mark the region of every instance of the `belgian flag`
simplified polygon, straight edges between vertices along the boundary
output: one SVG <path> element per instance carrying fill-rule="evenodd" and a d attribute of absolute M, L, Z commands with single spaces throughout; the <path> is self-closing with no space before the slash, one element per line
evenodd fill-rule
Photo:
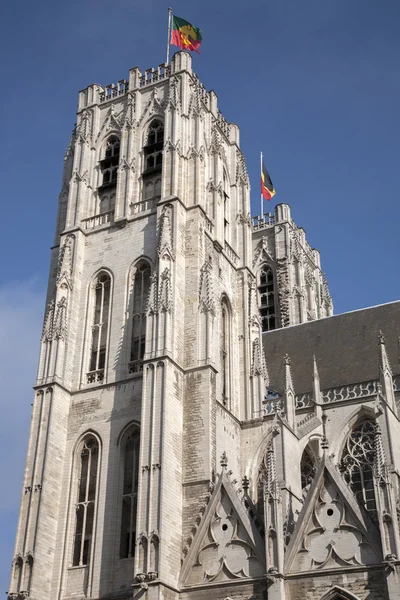
<path fill-rule="evenodd" d="M 263 162 L 262 161 L 261 176 L 261 194 L 265 200 L 270 200 L 274 196 L 276 192 L 268 172 Z"/>

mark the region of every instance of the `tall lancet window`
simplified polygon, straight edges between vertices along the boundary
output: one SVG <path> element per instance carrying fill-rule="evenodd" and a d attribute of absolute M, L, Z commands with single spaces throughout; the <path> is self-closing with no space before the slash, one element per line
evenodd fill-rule
<path fill-rule="evenodd" d="M 301 486 L 303 491 L 308 490 L 314 478 L 316 472 L 315 461 L 310 449 L 306 447 L 303 452 L 300 465 L 301 477 Z"/>
<path fill-rule="evenodd" d="M 261 269 L 259 276 L 258 294 L 259 298 L 259 310 L 261 319 L 262 331 L 269 331 L 275 329 L 277 325 L 276 318 L 274 287 L 274 277 L 272 268 L 268 265 L 264 265 Z"/>
<path fill-rule="evenodd" d="M 92 328 L 92 336 L 89 372 L 87 376 L 88 383 L 99 382 L 103 381 L 107 350 L 110 306 L 111 282 L 110 276 L 102 271 L 95 280 L 94 289 L 94 312 Z"/>
<path fill-rule="evenodd" d="M 221 394 L 223 406 L 229 406 L 230 400 L 230 359 L 231 337 L 231 315 L 228 303 L 224 297 L 221 302 L 220 338 L 220 362 L 221 384 Z"/>
<path fill-rule="evenodd" d="M 116 136 L 111 136 L 107 141 L 105 149 L 104 156 L 100 162 L 101 172 L 102 176 L 101 187 L 106 187 L 116 185 L 118 174 L 118 169 L 120 157 L 120 139 Z"/>
<path fill-rule="evenodd" d="M 144 260 L 136 267 L 133 281 L 132 296 L 132 331 L 129 370 L 131 374 L 142 370 L 142 363 L 145 350 L 146 322 L 146 310 L 150 284 L 150 277 L 151 273 L 149 264 Z"/>
<path fill-rule="evenodd" d="M 80 446 L 79 455 L 80 461 L 78 487 L 78 494 L 76 506 L 76 518 L 73 557 L 73 566 L 81 566 L 88 565 L 90 560 L 91 550 L 93 535 L 95 510 L 97 490 L 97 484 L 99 457 L 99 445 L 97 440 L 93 435 L 88 435 L 84 439 Z"/>
<path fill-rule="evenodd" d="M 163 158 L 164 132 L 164 125 L 160 120 L 156 119 L 151 122 L 148 131 L 144 148 L 143 183 L 143 200 L 158 199 L 161 195 L 161 174 Z"/>
<path fill-rule="evenodd" d="M 136 533 L 136 520 L 137 504 L 138 482 L 140 436 L 139 430 L 136 426 L 132 426 L 125 435 L 122 444 L 123 472 L 122 506 L 121 525 L 120 552 L 120 558 L 129 558 L 134 556 Z"/>
<path fill-rule="evenodd" d="M 353 491 L 359 503 L 363 505 L 373 518 L 376 512 L 376 506 L 373 477 L 374 455 L 376 426 L 373 420 L 365 420 L 354 428 L 349 435 L 344 448 L 340 465 L 340 469 L 345 479 Z"/>

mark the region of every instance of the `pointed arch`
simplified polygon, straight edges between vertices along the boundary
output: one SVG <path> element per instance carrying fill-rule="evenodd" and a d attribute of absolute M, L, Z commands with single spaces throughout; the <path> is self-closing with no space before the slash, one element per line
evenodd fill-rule
<path fill-rule="evenodd" d="M 90 430 L 82 435 L 78 441 L 74 450 L 74 459 L 73 470 L 76 475 L 77 484 L 75 504 L 75 510 L 76 514 L 75 519 L 73 549 L 72 566 L 85 566 L 89 564 L 93 553 L 93 543 L 95 539 L 95 525 L 97 510 L 98 487 L 99 479 L 101 456 L 101 444 L 99 436 Z"/>
<path fill-rule="evenodd" d="M 136 530 L 137 506 L 139 466 L 140 434 L 140 429 L 137 423 L 132 423 L 126 427 L 122 433 L 119 441 L 120 453 L 121 477 L 122 484 L 121 491 L 121 526 L 119 555 L 121 559 L 133 557 L 135 552 Z"/>
<path fill-rule="evenodd" d="M 113 278 L 111 272 L 107 269 L 102 269 L 98 270 L 92 279 L 89 290 L 89 300 L 87 322 L 88 339 L 90 339 L 89 358 L 89 362 L 87 375 L 87 383 L 103 383 L 105 379 L 107 361 L 110 330 L 112 297 L 113 287 Z"/>
<path fill-rule="evenodd" d="M 163 159 L 164 137 L 164 121 L 158 116 L 153 116 L 152 118 L 143 130 L 143 163 L 142 172 L 143 200 L 149 200 L 156 199 L 161 197 L 161 180 Z"/>
<path fill-rule="evenodd" d="M 335 586 L 327 591 L 319 600 L 360 600 L 359 597 L 339 586 Z"/>
<path fill-rule="evenodd" d="M 231 371 L 232 349 L 232 308 L 228 298 L 225 294 L 221 296 L 220 307 L 220 316 L 219 339 L 220 369 L 220 396 L 222 404 L 228 408 L 231 404 L 231 379 L 230 375 Z"/>
<path fill-rule="evenodd" d="M 128 320 L 130 331 L 130 343 L 128 369 L 129 373 L 137 373 L 142 372 L 146 341 L 147 308 L 150 290 L 152 269 L 152 262 L 146 257 L 141 257 L 130 267 L 129 282 L 128 313 Z"/>
<path fill-rule="evenodd" d="M 308 443 L 302 454 L 300 462 L 301 490 L 302 488 L 303 493 L 308 490 L 314 478 L 316 471 L 317 467 L 316 458 Z"/>

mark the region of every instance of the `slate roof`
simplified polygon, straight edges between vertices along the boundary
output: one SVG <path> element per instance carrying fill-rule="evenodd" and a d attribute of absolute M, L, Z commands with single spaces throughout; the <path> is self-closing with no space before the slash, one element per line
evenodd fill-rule
<path fill-rule="evenodd" d="M 283 360 L 286 353 L 290 356 L 295 394 L 312 391 L 313 357 L 315 353 L 319 372 L 321 389 L 325 389 L 379 378 L 379 332 L 382 331 L 386 341 L 386 347 L 393 374 L 400 374 L 399 342 L 400 332 L 400 301 L 363 309 L 269 332 L 263 334 L 263 343 L 271 388 L 281 393 L 283 388 L 283 379 L 284 373 Z"/>

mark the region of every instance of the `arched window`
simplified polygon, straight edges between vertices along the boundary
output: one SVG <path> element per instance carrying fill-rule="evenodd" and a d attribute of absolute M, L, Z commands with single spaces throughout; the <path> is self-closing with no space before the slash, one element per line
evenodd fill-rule
<path fill-rule="evenodd" d="M 150 124 L 144 149 L 143 182 L 143 199 L 147 200 L 159 197 L 161 196 L 161 173 L 163 157 L 164 133 L 164 125 L 159 119 L 155 119 Z"/>
<path fill-rule="evenodd" d="M 132 325 L 131 346 L 129 368 L 129 373 L 138 372 L 142 370 L 142 362 L 145 350 L 146 320 L 146 310 L 150 284 L 150 274 L 151 276 L 150 266 L 146 261 L 141 261 L 135 270 L 132 292 Z"/>
<path fill-rule="evenodd" d="M 314 478 L 316 472 L 315 461 L 313 456 L 311 452 L 307 446 L 303 452 L 300 465 L 301 477 L 301 487 L 303 491 L 307 489 L 308 486 L 310 486 Z"/>
<path fill-rule="evenodd" d="M 259 309 L 261 320 L 262 332 L 267 331 L 274 330 L 276 327 L 275 300 L 274 291 L 274 277 L 272 269 L 269 265 L 264 265 L 261 269 L 259 277 L 258 296 L 259 294 Z"/>
<path fill-rule="evenodd" d="M 123 474 L 122 504 L 121 527 L 120 550 L 120 558 L 129 558 L 134 556 L 135 547 L 136 531 L 137 496 L 138 488 L 139 453 L 140 439 L 140 435 L 138 427 L 134 426 L 128 430 L 124 437 L 122 444 Z"/>
<path fill-rule="evenodd" d="M 374 519 L 376 512 L 376 505 L 374 489 L 373 472 L 374 456 L 375 436 L 376 426 L 374 421 L 369 420 L 365 420 L 354 428 L 349 435 L 344 448 L 340 465 L 340 469 L 345 479 L 353 491 L 359 503 L 363 505 Z"/>
<path fill-rule="evenodd" d="M 225 297 L 221 302 L 220 340 L 220 356 L 221 378 L 221 390 L 222 402 L 225 406 L 229 406 L 230 394 L 230 359 L 231 337 L 231 315 L 228 303 Z"/>
<path fill-rule="evenodd" d="M 102 182 L 101 187 L 108 187 L 112 185 L 116 185 L 118 173 L 118 169 L 120 157 L 120 139 L 116 136 L 111 136 L 107 141 L 104 157 L 100 162 L 100 166 L 102 175 Z"/>
<path fill-rule="evenodd" d="M 13 563 L 13 587 L 14 589 L 17 593 L 21 591 L 21 587 L 23 570 L 23 561 L 22 557 L 18 555 L 14 560 Z"/>
<path fill-rule="evenodd" d="M 91 551 L 91 545 L 93 533 L 97 485 L 97 481 L 99 457 L 99 445 L 97 439 L 91 435 L 87 435 L 82 442 L 80 446 L 79 453 L 80 461 L 79 470 L 78 491 L 76 507 L 76 518 L 73 557 L 73 566 L 83 566 L 89 564 Z"/>
<path fill-rule="evenodd" d="M 228 193 L 229 189 L 229 185 L 227 175 L 225 169 L 223 172 L 223 189 L 224 211 L 224 239 L 228 242 L 229 228 L 229 212 L 230 208 L 229 203 L 229 195 Z"/>
<path fill-rule="evenodd" d="M 87 378 L 88 383 L 99 382 L 103 382 L 107 349 L 108 337 L 110 304 L 111 284 L 111 277 L 106 273 L 102 272 L 97 277 L 94 284 L 94 313 L 92 327 L 92 334 L 89 371 Z"/>

